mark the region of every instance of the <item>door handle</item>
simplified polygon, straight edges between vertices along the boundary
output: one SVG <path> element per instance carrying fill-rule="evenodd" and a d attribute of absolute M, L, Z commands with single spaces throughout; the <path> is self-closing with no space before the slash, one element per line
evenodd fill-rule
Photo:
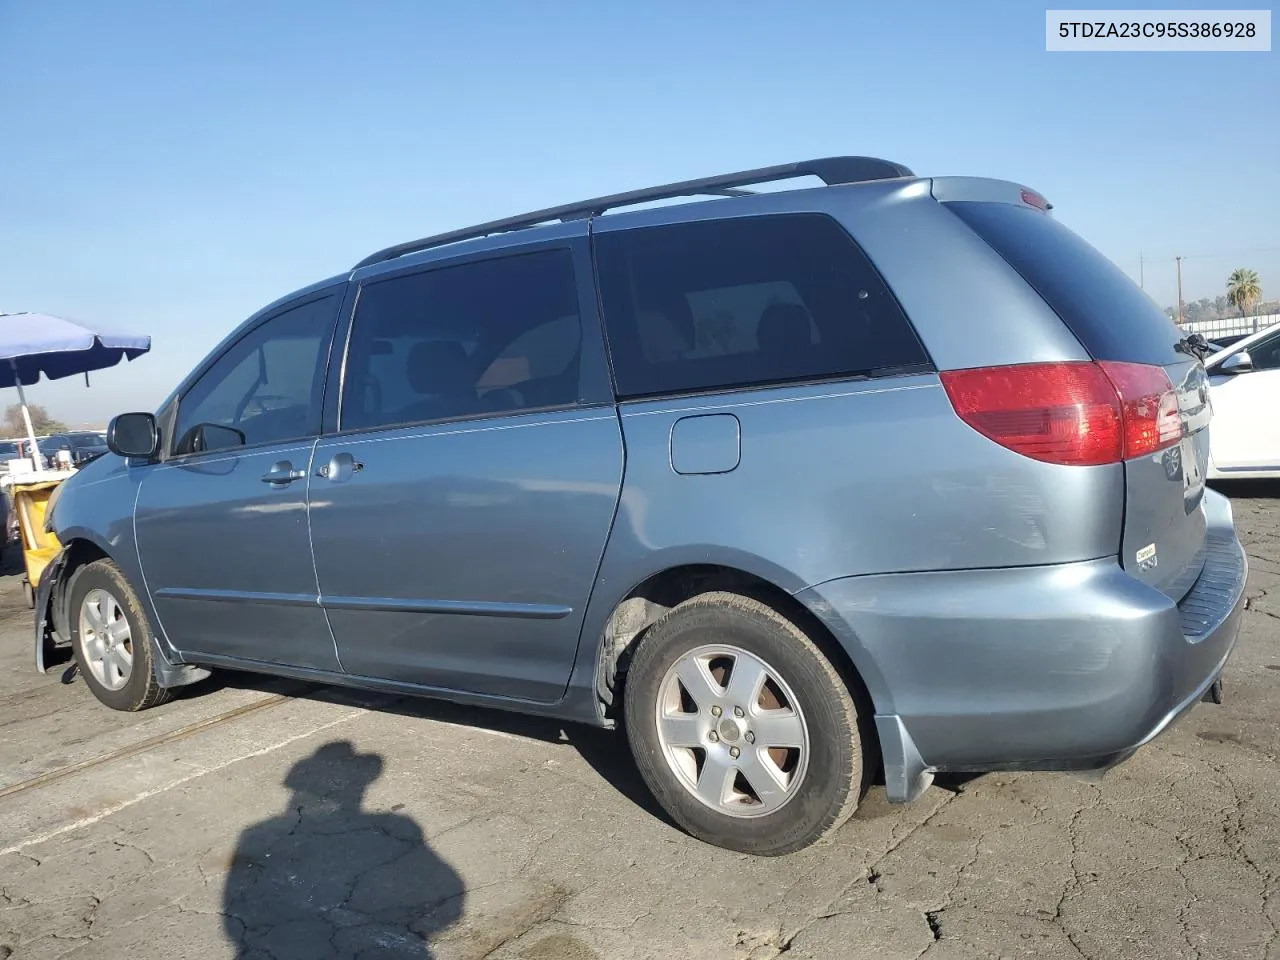
<path fill-rule="evenodd" d="M 318 477 L 335 481 L 342 481 L 363 470 L 365 465 L 361 462 L 356 461 L 350 453 L 344 452 L 333 455 L 329 462 L 321 466 L 316 473 Z"/>
<path fill-rule="evenodd" d="M 274 485 L 284 485 L 305 477 L 305 471 L 294 469 L 290 461 L 280 461 L 272 465 L 269 471 L 261 477 L 262 481 Z"/>

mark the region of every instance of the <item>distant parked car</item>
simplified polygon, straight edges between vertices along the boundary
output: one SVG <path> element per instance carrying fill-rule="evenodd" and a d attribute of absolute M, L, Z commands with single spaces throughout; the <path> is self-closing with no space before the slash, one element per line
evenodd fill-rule
<path fill-rule="evenodd" d="M 124 413 L 111 424 L 111 450 L 54 491 L 49 524 L 65 547 L 43 575 L 36 605 L 36 664 L 64 639 L 93 695 L 115 710 L 142 710 L 219 667 L 476 703 L 625 730 L 645 783 L 674 820 L 705 841 L 759 855 L 796 851 L 841 825 L 881 768 L 890 801 L 914 800 L 938 772 L 1108 767 L 1135 752 L 1206 695 L 1215 700 L 1240 620 L 1247 564 L 1226 498 L 1204 487 L 1210 415 L 1204 366 L 1168 318 L 1122 271 L 1052 216 L 1045 198 L 1015 183 L 967 177 L 918 177 L 899 164 L 868 158 L 829 158 L 585 201 L 392 247 L 263 309 L 222 342 L 154 413 Z M 746 186 L 810 174 L 823 188 L 743 194 Z M 604 214 L 607 209 L 715 191 L 723 199 Z"/>
<path fill-rule="evenodd" d="M 59 451 L 69 451 L 73 466 L 81 467 L 109 451 L 104 438 L 95 432 L 77 432 L 50 436 L 39 442 L 39 449 L 48 466 L 55 467 Z"/>
<path fill-rule="evenodd" d="M 1213 418 L 1209 432 L 1211 452 L 1209 476 L 1216 479 L 1280 479 L 1280 387 L 1280 324 L 1246 337 L 1207 357 L 1204 364 L 1209 377 Z"/>
<path fill-rule="evenodd" d="M 26 459 L 31 457 L 32 453 L 30 449 L 31 445 L 31 441 L 25 437 L 21 437 L 11 441 L 14 445 L 18 459 Z M 45 439 L 47 439 L 47 435 L 37 435 L 35 438 L 37 446 Z"/>

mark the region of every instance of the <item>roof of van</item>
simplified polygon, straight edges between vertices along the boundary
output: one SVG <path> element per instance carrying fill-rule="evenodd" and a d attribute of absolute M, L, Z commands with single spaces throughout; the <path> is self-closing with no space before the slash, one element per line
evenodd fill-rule
<path fill-rule="evenodd" d="M 356 264 L 354 270 L 439 246 L 551 223 L 557 221 L 563 223 L 591 218 L 613 208 L 681 197 L 710 196 L 728 197 L 749 195 L 754 192 L 746 188 L 753 185 L 808 176 L 818 177 L 826 186 L 913 177 L 914 173 L 904 165 L 879 158 L 859 156 L 821 158 L 678 182 L 595 198 L 501 219 L 398 244 L 375 252 Z"/>

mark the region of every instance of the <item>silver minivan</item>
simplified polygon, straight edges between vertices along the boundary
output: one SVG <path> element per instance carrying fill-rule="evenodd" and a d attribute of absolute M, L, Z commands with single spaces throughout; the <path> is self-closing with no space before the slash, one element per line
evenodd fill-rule
<path fill-rule="evenodd" d="M 708 842 L 760 855 L 793 852 L 836 830 L 880 775 L 891 801 L 912 801 L 939 771 L 1102 769 L 1125 758 L 1202 698 L 1217 698 L 1241 613 L 1246 564 L 1227 500 L 1204 487 L 1210 407 L 1199 349 L 1121 271 L 1056 219 L 1044 197 L 1020 184 L 975 178 L 921 177 L 891 161 L 839 156 L 599 198 L 399 245 L 269 305 L 234 330 L 155 412 L 117 416 L 104 455 L 59 487 L 48 520 L 65 547 L 39 586 L 35 653 L 41 670 L 70 654 L 95 695 L 113 709 L 142 710 L 219 667 L 454 700 L 623 729 L 645 782 L 677 823 Z M 756 183 L 816 176 L 815 188 L 752 191 Z M 637 209 L 653 200 L 713 198 Z"/>

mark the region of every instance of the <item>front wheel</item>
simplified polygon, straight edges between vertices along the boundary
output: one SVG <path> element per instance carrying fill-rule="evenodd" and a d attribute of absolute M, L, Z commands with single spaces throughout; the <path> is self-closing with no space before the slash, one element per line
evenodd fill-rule
<path fill-rule="evenodd" d="M 624 700 L 626 730 L 640 772 L 658 801 L 680 826 L 703 841 L 742 852 L 769 856 L 790 853 L 814 843 L 843 824 L 856 808 L 862 783 L 863 758 L 854 703 L 846 685 L 812 640 L 792 622 L 763 603 L 733 593 L 703 594 L 675 607 L 645 635 L 627 672 Z"/>
<path fill-rule="evenodd" d="M 152 634 L 149 623 L 135 593 L 120 569 L 109 560 L 99 560 L 80 569 L 71 581 L 68 612 L 72 646 L 79 672 L 96 698 L 111 709 L 133 712 L 156 706 L 168 700 L 171 693 L 156 682 L 152 661 Z"/>

